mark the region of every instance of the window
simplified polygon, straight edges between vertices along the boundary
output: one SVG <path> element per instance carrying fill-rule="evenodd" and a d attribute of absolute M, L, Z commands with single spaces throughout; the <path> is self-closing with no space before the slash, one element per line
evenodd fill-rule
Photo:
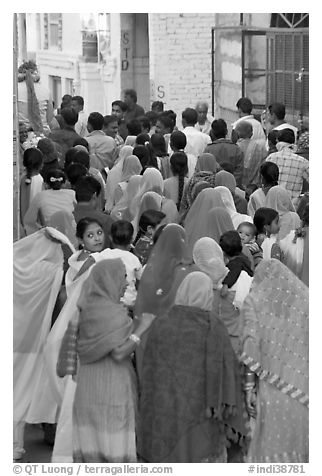
<path fill-rule="evenodd" d="M 309 27 L 309 13 L 273 13 L 271 16 L 271 20 L 270 27 L 289 28 L 304 28 Z"/>
<path fill-rule="evenodd" d="M 309 15 L 306 13 L 285 14 L 272 14 L 271 19 L 271 28 L 267 35 L 267 104 L 274 102 L 280 102 L 285 104 L 287 110 L 291 115 L 296 116 L 299 112 L 301 116 L 309 114 Z"/>
<path fill-rule="evenodd" d="M 59 37 L 59 18 L 60 14 L 56 13 L 49 13 L 49 46 L 52 47 L 58 47 Z"/>
<path fill-rule="evenodd" d="M 61 101 L 62 93 L 61 77 L 57 76 L 49 76 L 50 84 L 50 88 L 55 107 L 59 107 L 60 101 Z"/>

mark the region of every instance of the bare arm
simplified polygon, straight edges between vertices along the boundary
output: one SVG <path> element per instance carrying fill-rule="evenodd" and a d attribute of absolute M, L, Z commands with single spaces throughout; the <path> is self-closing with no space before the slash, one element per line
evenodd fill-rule
<path fill-rule="evenodd" d="M 135 349 L 138 344 L 133 340 L 129 337 L 122 345 L 114 349 L 111 353 L 112 358 L 116 361 L 121 361 L 131 354 Z M 143 313 L 139 318 L 134 320 L 134 327 L 132 335 L 134 334 L 136 336 L 140 339 L 146 330 L 149 328 L 156 316 L 152 314 L 147 313 Z"/>

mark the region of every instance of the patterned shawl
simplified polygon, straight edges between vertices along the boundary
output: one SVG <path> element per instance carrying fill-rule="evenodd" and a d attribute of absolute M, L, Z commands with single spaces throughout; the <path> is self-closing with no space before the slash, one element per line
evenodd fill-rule
<path fill-rule="evenodd" d="M 195 186 L 198 182 L 204 181 L 208 182 L 211 187 L 215 187 L 215 177 L 216 173 L 207 171 L 201 171 L 199 172 L 195 172 L 185 187 L 184 190 L 180 206 L 180 215 L 181 219 L 180 222 L 184 222 L 183 221 L 191 206 L 194 200 L 194 195 L 193 190 Z M 220 166 L 218 166 L 218 170 L 220 170 Z"/>
<path fill-rule="evenodd" d="M 308 288 L 284 265 L 276 259 L 262 260 L 256 269 L 252 289 L 243 306 L 241 314 L 241 339 L 242 351 L 241 360 L 255 372 L 261 380 L 265 380 L 283 393 L 297 400 L 304 405 L 308 406 L 309 399 L 308 395 L 309 375 L 308 369 L 309 355 L 309 313 Z"/>
<path fill-rule="evenodd" d="M 99 262 L 94 266 L 90 275 L 84 284 L 81 296 L 77 304 L 80 310 L 79 323 L 79 333 L 77 349 L 81 364 L 94 362 L 104 357 L 115 348 L 124 343 L 131 333 L 132 329 L 132 322 L 128 315 L 125 307 L 120 302 L 120 298 L 124 292 L 125 278 L 125 268 L 121 259 L 110 259 Z"/>
<path fill-rule="evenodd" d="M 144 356 L 138 431 L 138 453 L 148 462 L 188 462 L 179 460 L 176 448 L 184 438 L 190 443 L 189 462 L 198 462 L 221 450 L 225 435 L 224 423 L 243 436 L 247 433 L 243 418 L 243 407 L 239 368 L 238 363 L 230 343 L 226 328 L 211 312 L 188 306 L 175 305 L 162 317 L 154 321 L 151 327 Z M 209 419 L 206 415 L 206 407 L 214 409 L 214 418 Z M 199 433 L 200 437 L 195 442 L 191 441 L 191 435 Z M 234 417 L 228 415 L 234 412 Z"/>

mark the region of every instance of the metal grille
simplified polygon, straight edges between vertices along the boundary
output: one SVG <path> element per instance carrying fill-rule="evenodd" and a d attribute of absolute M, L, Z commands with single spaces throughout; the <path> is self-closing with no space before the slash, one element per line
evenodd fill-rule
<path fill-rule="evenodd" d="M 309 36 L 308 32 L 302 31 L 290 30 L 290 32 L 275 32 L 271 30 L 267 34 L 267 56 L 268 60 L 267 69 L 267 105 L 277 101 L 285 104 L 288 113 L 294 117 L 300 115 L 307 115 L 309 111 Z"/>

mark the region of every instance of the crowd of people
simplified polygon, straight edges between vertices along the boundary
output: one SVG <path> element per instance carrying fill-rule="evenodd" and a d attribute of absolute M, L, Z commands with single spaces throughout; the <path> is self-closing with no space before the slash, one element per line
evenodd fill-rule
<path fill-rule="evenodd" d="M 136 91 L 126 89 L 123 100 L 112 101 L 110 116 L 96 111 L 86 114 L 83 97 L 64 95 L 60 108 L 46 116 L 46 127 L 37 128 L 45 116 L 38 111 L 32 76 L 27 72 L 27 97 L 36 109 L 21 122 L 21 147 L 25 172 L 20 181 L 20 216 L 24 237 L 14 244 L 14 460 L 24 458 L 24 423 L 43 423 L 46 441 L 53 445 L 52 462 L 118 463 L 123 462 L 172 463 L 221 462 L 308 462 L 308 410 L 309 156 L 308 130 L 300 130 L 285 121 L 285 105 L 277 103 L 269 105 L 268 125 L 252 116 L 252 101 L 244 96 L 236 103 L 239 119 L 230 127 L 223 118 L 211 118 L 206 101 L 183 110 L 181 131 L 176 125 L 176 113 L 157 100 L 147 112 L 138 104 Z M 24 132 L 32 129 L 38 140 L 29 142 Z"/>

